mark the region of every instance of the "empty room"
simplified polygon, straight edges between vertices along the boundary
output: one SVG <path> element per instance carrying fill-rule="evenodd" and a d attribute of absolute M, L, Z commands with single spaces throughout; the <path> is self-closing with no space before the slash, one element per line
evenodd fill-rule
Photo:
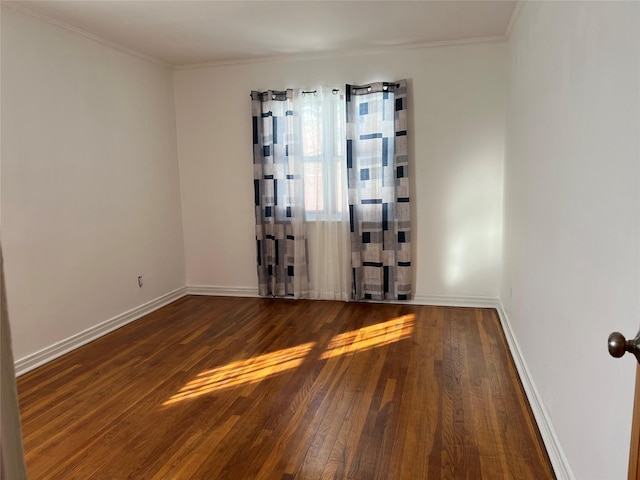
<path fill-rule="evenodd" d="M 2 479 L 438 479 L 443 478 L 640 479 L 640 379 L 636 385 L 640 316 L 640 1 L 133 1 L 2 1 L 0 34 L 0 236 L 2 251 Z"/>

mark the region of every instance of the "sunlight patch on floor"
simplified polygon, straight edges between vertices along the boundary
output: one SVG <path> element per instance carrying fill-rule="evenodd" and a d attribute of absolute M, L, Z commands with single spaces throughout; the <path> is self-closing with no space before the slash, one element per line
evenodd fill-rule
<path fill-rule="evenodd" d="M 311 342 L 234 362 L 222 366 L 201 372 L 196 378 L 188 383 L 174 395 L 161 405 L 165 406 L 236 386 L 259 382 L 266 378 L 285 372 L 299 366 L 304 360 L 316 343 Z M 410 314 L 334 336 L 320 358 L 326 360 L 345 355 L 349 355 L 397 342 L 411 337 L 414 329 L 415 315 Z"/>
<path fill-rule="evenodd" d="M 376 348 L 403 340 L 408 338 L 413 334 L 415 314 L 411 314 L 395 318 L 386 322 L 365 327 L 338 335 L 333 338 L 321 358 L 326 359 L 342 355 L 350 354 Z"/>
<path fill-rule="evenodd" d="M 223 389 L 251 383 L 255 383 L 272 376 L 299 366 L 316 343 L 310 342 L 305 344 L 230 363 L 224 366 L 202 372 L 193 380 L 186 384 L 180 391 L 165 402 L 162 406 L 169 405 L 187 399 L 193 398 Z"/>

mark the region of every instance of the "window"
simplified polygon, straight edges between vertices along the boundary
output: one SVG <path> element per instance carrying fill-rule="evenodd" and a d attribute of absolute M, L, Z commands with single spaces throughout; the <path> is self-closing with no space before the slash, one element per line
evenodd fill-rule
<path fill-rule="evenodd" d="M 343 219 L 347 211 L 347 191 L 345 155 L 345 114 L 344 97 L 339 90 L 326 88 L 302 93 L 300 112 L 301 117 L 303 166 L 306 217 L 308 221 L 337 221 Z"/>
<path fill-rule="evenodd" d="M 406 79 L 393 83 L 379 82 L 364 86 L 347 85 L 344 91 L 326 88 L 308 92 L 297 90 L 252 92 L 254 185 L 258 282 L 260 295 L 289 296 L 300 298 L 408 300 L 412 292 L 409 177 L 409 162 L 407 143 L 407 100 Z"/>

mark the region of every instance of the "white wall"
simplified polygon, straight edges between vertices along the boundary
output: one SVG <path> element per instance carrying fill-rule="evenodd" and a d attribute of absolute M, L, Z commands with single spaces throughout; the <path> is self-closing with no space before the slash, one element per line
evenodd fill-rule
<path fill-rule="evenodd" d="M 31 18 L 3 10 L 1 21 L 2 165 L 0 209 L 8 295 L 16 358 L 23 357 L 186 284 L 256 288 L 249 90 L 409 79 L 412 98 L 414 240 L 417 296 L 500 296 L 522 352 L 576 478 L 624 478 L 626 471 L 635 364 L 630 357 L 613 361 L 606 352 L 606 336 L 614 329 L 633 336 L 640 320 L 640 161 L 640 106 L 639 3 L 526 2 L 519 16 L 508 44 L 487 44 L 408 50 L 398 52 L 222 66 L 174 72 Z M 508 96 L 504 192 L 504 273 L 502 269 L 502 198 L 506 91 Z M 144 289 L 137 288 L 137 275 L 144 275 Z"/>
<path fill-rule="evenodd" d="M 635 366 L 633 356 L 615 360 L 607 355 L 607 336 L 614 329 L 633 337 L 640 323 L 640 243 L 640 94 L 640 5 L 636 2 L 525 2 L 509 41 L 510 61 L 505 179 L 505 273 L 501 296 L 512 327 L 576 479 L 626 478 Z"/>
<path fill-rule="evenodd" d="M 506 45 L 495 43 L 398 51 L 393 53 L 257 63 L 177 71 L 174 75 L 187 273 L 187 284 L 192 285 L 257 288 L 255 257 L 251 129 L 249 92 L 254 89 L 312 88 L 319 85 L 339 86 L 385 80 L 409 79 L 412 97 L 413 164 L 414 186 L 413 196 L 415 265 L 417 269 L 416 295 L 497 296 L 501 269 L 502 175 L 504 151 L 504 121 L 506 74 Z"/>
<path fill-rule="evenodd" d="M 2 160 L 1 216 L 7 292 L 16 359 L 21 358 L 185 285 L 172 71 L 113 49 L 47 23 L 9 11 L 3 11 L 1 28 Z M 144 288 L 137 287 L 137 275 L 144 275 Z"/>

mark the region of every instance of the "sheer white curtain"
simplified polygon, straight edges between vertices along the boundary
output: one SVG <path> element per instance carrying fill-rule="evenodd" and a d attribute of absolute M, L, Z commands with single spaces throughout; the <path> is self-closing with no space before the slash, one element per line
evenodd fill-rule
<path fill-rule="evenodd" d="M 303 162 L 304 169 L 305 210 L 307 222 L 308 253 L 309 259 L 308 272 L 310 287 L 310 298 L 348 301 L 351 296 L 352 287 L 349 212 L 347 193 L 347 175 L 345 153 L 345 105 L 344 90 L 325 87 L 310 91 L 296 91 L 296 104 L 301 116 Z"/>

